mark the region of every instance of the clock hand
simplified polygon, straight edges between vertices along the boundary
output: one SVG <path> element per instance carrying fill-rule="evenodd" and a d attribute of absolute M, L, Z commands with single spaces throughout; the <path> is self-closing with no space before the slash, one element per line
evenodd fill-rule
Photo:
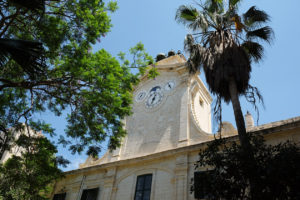
<path fill-rule="evenodd" d="M 153 99 L 152 97 L 151 105 L 153 103 L 156 98 L 156 94 L 155 94 Z"/>

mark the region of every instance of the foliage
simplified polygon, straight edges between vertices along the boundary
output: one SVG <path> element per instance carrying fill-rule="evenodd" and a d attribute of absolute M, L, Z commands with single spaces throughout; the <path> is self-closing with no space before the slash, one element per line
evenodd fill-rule
<path fill-rule="evenodd" d="M 124 52 L 120 52 L 118 55 L 120 60 L 123 62 L 123 66 L 129 68 L 133 69 L 137 69 L 139 70 L 137 74 L 139 76 L 144 75 L 147 71 L 148 78 L 154 78 L 158 75 L 159 75 L 157 70 L 156 70 L 153 58 L 147 53 L 145 49 L 143 44 L 140 42 L 133 47 L 129 49 L 130 54 L 132 55 L 132 59 L 133 61 L 131 62 L 127 59 L 125 59 L 125 54 Z"/>
<path fill-rule="evenodd" d="M 11 140 L 10 127 L 18 127 L 21 121 L 38 131 L 42 130 L 44 134 L 54 135 L 54 129 L 43 121 L 36 118 L 34 114 L 50 111 L 59 116 L 64 112 L 68 112 L 66 134 L 68 138 L 60 137 L 60 143 L 68 146 L 73 153 L 87 150 L 87 154 L 95 156 L 101 151 L 101 142 L 109 137 L 109 148 L 115 148 L 120 145 L 120 141 L 124 134 L 122 120 L 125 116 L 130 114 L 130 105 L 132 101 L 131 91 L 138 80 L 137 75 L 131 74 L 128 63 L 120 65 L 118 61 L 103 49 L 97 52 L 92 52 L 92 46 L 109 32 L 111 25 L 108 12 L 114 12 L 117 7 L 116 1 L 105 3 L 100 0 L 68 0 L 56 1 L 46 0 L 41 4 L 32 4 L 21 1 L 11 1 L 5 0 L 0 3 L 0 14 L 2 18 L 0 22 L 0 122 L 1 131 L 5 133 L 5 137 L 1 137 L 0 157 L 9 147 L 9 141 Z M 145 51 L 142 44 L 138 44 L 138 49 L 132 52 L 139 58 L 145 59 L 147 62 L 153 60 Z M 136 67 L 143 61 L 137 60 Z M 77 142 L 71 143 L 70 139 Z M 23 57 L 18 57 L 19 53 Z"/>
<path fill-rule="evenodd" d="M 254 162 L 248 160 L 244 155 L 241 146 L 235 142 L 231 143 L 225 139 L 215 139 L 212 143 L 208 144 L 207 148 L 199 153 L 199 159 L 196 164 L 196 169 L 201 170 L 209 169 L 211 171 L 202 175 L 202 183 L 205 183 L 205 190 L 207 199 L 271 199 L 300 199 L 300 194 L 299 190 L 300 182 L 300 151 L 299 144 L 294 143 L 289 141 L 275 145 L 266 145 L 262 136 L 251 136 L 250 140 L 254 154 Z M 254 176 L 254 190 L 249 190 L 250 186 L 249 181 Z M 192 191 L 199 189 L 204 189 L 191 187 Z"/>
<path fill-rule="evenodd" d="M 40 135 L 33 135 L 21 134 L 16 142 L 17 147 L 20 155 L 14 155 L 3 164 L 0 165 L 0 199 L 2 198 L 8 200 L 22 200 L 47 199 L 43 194 L 48 194 L 51 187 L 47 187 L 55 180 L 62 176 L 62 171 L 57 168 L 60 164 L 64 165 L 69 163 L 62 159 L 54 157 L 57 152 L 56 147 L 46 138 Z"/>

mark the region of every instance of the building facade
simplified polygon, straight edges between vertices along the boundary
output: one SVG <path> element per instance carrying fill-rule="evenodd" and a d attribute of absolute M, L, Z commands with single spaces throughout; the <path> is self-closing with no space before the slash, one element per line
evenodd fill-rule
<path fill-rule="evenodd" d="M 20 129 L 12 128 L 9 131 L 11 132 L 12 136 L 10 137 L 6 135 L 2 132 L 0 132 L 0 146 L 3 145 L 4 145 L 6 139 L 10 146 L 9 150 L 5 150 L 3 153 L 2 157 L 0 159 L 0 164 L 2 164 L 4 163 L 14 155 L 17 156 L 21 156 L 21 154 L 27 151 L 23 148 L 15 144 L 16 143 L 12 141 L 15 140 L 17 140 L 20 136 L 24 134 L 24 135 L 32 137 L 44 137 L 42 133 L 43 132 L 37 132 L 33 130 L 28 126 L 27 126 L 24 124 L 22 124 Z"/>
<path fill-rule="evenodd" d="M 211 106 L 212 98 L 198 75 L 190 76 L 185 66 L 186 59 L 180 55 L 175 55 L 160 61 L 155 65 L 160 75 L 154 79 L 148 79 L 147 76 L 141 77 L 141 82 L 134 90 L 134 102 L 132 106 L 133 114 L 125 119 L 125 127 L 127 131 L 127 135 L 124 139 L 120 148 L 106 154 L 100 159 L 89 158 L 77 169 L 65 173 L 65 178 L 56 184 L 52 195 L 54 199 L 79 200 L 91 199 L 104 200 L 162 200 L 166 199 L 179 200 L 190 200 L 195 198 L 190 191 L 190 185 L 195 169 L 194 163 L 197 161 L 199 150 L 205 147 L 208 142 L 215 138 L 211 131 Z M 274 143 L 288 139 L 299 140 L 300 130 L 300 118 L 291 119 L 256 127 L 249 126 L 248 131 L 258 134 L 264 134 L 269 143 Z M 237 132 L 230 123 L 225 123 L 222 134 L 230 140 L 237 140 Z"/>

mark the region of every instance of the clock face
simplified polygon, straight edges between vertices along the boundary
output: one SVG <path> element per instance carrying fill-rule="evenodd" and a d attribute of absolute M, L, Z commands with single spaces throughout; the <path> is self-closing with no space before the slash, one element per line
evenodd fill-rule
<path fill-rule="evenodd" d="M 145 104 L 146 106 L 146 108 L 153 108 L 160 104 L 161 103 L 163 98 L 163 94 L 161 90 L 161 87 L 160 86 L 156 86 L 154 87 L 150 90 L 150 91 L 147 99 Z"/>
<path fill-rule="evenodd" d="M 175 85 L 175 81 L 171 80 L 172 81 L 168 81 L 165 85 L 165 89 L 166 91 L 170 91 L 174 89 Z"/>
<path fill-rule="evenodd" d="M 146 96 L 146 92 L 144 91 L 142 91 L 138 93 L 135 98 L 136 102 L 140 102 L 144 100 Z"/>

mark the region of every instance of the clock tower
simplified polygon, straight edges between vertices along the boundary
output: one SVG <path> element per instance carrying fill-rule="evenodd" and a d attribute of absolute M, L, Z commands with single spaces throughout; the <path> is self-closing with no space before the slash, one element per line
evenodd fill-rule
<path fill-rule="evenodd" d="M 127 136 L 123 140 L 121 147 L 111 152 L 106 153 L 101 159 L 88 161 L 84 164 L 98 164 L 120 160 L 138 157 L 169 150 L 200 143 L 213 139 L 211 132 L 211 106 L 212 98 L 198 75 L 190 75 L 186 67 L 186 61 L 183 55 L 176 55 L 164 59 L 154 64 L 160 74 L 154 79 L 149 79 L 147 74 L 142 77 L 139 85 L 135 88 L 133 96 L 134 100 L 132 106 L 132 115 L 128 116 L 124 121 Z"/>
<path fill-rule="evenodd" d="M 116 160 L 137 157 L 176 148 L 203 142 L 212 139 L 211 128 L 211 105 L 212 99 L 203 83 L 200 79 L 198 75 L 190 75 L 185 65 L 186 61 L 183 55 L 176 55 L 164 59 L 156 63 L 155 66 L 160 74 L 154 79 L 149 79 L 146 75 L 142 77 L 139 84 L 135 89 L 134 94 L 134 102 L 132 106 L 132 115 L 127 117 L 125 121 L 125 127 L 127 131 L 127 135 L 124 139 L 121 147 L 113 152 L 110 159 Z"/>

